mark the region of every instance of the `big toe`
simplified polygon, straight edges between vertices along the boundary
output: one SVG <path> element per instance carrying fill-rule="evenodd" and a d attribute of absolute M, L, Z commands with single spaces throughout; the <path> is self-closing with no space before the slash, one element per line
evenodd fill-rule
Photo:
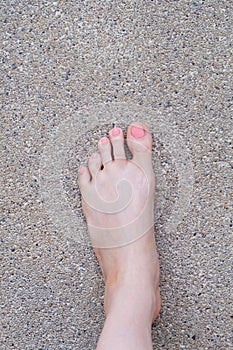
<path fill-rule="evenodd" d="M 135 122 L 130 125 L 129 126 L 127 132 L 127 142 L 129 149 L 131 152 L 133 156 L 133 160 L 138 163 L 142 165 L 148 162 L 148 161 L 151 162 L 152 142 L 152 137 L 151 133 L 148 128 L 144 123 L 140 122 Z"/>

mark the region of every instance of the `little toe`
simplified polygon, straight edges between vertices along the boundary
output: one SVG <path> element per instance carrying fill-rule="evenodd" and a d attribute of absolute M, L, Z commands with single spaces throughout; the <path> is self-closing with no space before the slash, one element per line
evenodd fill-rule
<path fill-rule="evenodd" d="M 122 131 L 119 127 L 115 127 L 111 129 L 109 133 L 113 149 L 113 155 L 115 160 L 118 159 L 126 159 L 124 145 L 124 136 Z"/>
<path fill-rule="evenodd" d="M 111 148 L 111 144 L 109 139 L 107 138 L 109 137 L 103 137 L 99 140 L 98 144 L 98 148 L 100 153 L 101 161 L 102 159 L 102 164 L 105 165 L 109 162 L 112 161 Z"/>
<path fill-rule="evenodd" d="M 78 173 L 79 173 L 78 180 L 78 184 L 80 188 L 80 189 L 82 193 L 83 188 L 89 184 L 90 183 L 90 179 L 91 179 L 90 173 L 87 167 L 82 166 L 79 170 Z"/>
<path fill-rule="evenodd" d="M 133 122 L 128 128 L 127 133 L 127 142 L 129 149 L 131 152 L 133 156 L 133 160 L 139 163 L 145 163 L 145 161 L 151 161 L 152 141 L 152 137 L 151 133 L 148 128 L 144 123 L 137 122 Z"/>
<path fill-rule="evenodd" d="M 89 170 L 93 180 L 94 177 L 95 178 L 98 172 L 101 168 L 101 158 L 99 154 L 97 153 L 93 153 L 91 157 L 89 158 L 88 165 Z"/>

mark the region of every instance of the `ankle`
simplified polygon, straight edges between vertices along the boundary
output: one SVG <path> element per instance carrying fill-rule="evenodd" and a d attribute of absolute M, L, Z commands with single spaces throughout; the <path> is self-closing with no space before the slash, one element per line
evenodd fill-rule
<path fill-rule="evenodd" d="M 132 317 L 133 319 L 137 318 L 151 325 L 154 319 L 155 310 L 159 310 L 158 309 L 155 291 L 152 285 L 150 286 L 142 283 L 142 281 L 138 281 L 137 283 L 128 283 L 115 285 L 111 284 L 107 284 L 105 290 L 105 294 L 104 307 L 107 318 L 111 314 L 119 315 L 119 314 L 123 315 L 126 314 L 129 319 Z"/>

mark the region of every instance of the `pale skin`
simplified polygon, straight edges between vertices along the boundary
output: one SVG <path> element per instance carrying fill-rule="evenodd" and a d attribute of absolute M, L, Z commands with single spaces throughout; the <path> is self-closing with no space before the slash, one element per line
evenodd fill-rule
<path fill-rule="evenodd" d="M 128 126 L 126 141 L 132 154 L 132 160 L 126 160 L 124 148 L 124 137 L 122 129 L 117 127 L 111 129 L 108 136 L 101 138 L 98 143 L 98 151 L 91 156 L 88 162 L 88 167 L 80 167 L 78 184 L 82 195 L 82 208 L 87 221 L 88 227 L 94 250 L 102 270 L 105 281 L 105 290 L 104 307 L 106 318 L 104 326 L 97 345 L 97 350 L 149 350 L 153 349 L 151 335 L 151 325 L 160 312 L 161 302 L 159 286 L 159 264 L 154 233 L 153 221 L 150 216 L 153 212 L 155 180 L 152 165 L 151 153 L 152 145 L 152 136 L 147 126 L 140 122 L 135 122 Z M 132 185 L 133 193 L 131 197 L 131 202 L 121 206 L 121 210 L 111 211 L 104 205 L 99 211 L 98 207 L 100 198 L 108 205 L 109 201 L 117 200 L 117 182 L 125 178 Z M 127 199 L 128 192 L 127 187 L 120 192 L 120 198 Z"/>

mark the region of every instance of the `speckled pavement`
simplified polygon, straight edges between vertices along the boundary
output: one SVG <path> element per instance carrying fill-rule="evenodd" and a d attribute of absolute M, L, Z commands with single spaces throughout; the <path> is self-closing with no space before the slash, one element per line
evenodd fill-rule
<path fill-rule="evenodd" d="M 103 306 L 104 285 L 99 267 L 87 239 L 86 225 L 80 207 L 80 194 L 77 185 L 77 168 L 86 162 L 100 136 L 105 134 L 114 122 L 125 128 L 130 121 L 142 119 L 150 126 L 154 136 L 154 164 L 157 180 L 157 205 L 155 215 L 155 229 L 161 265 L 161 291 L 163 302 L 161 313 L 152 328 L 154 349 L 226 350 L 232 348 L 232 197 L 232 60 L 231 53 L 232 31 L 232 1 L 199 0 L 193 1 L 20 1 L 6 0 L 1 2 L 1 96 L 2 106 L 1 129 L 1 159 L 3 174 L 1 178 L 2 214 L 1 228 L 2 274 L 1 349 L 39 350 L 94 349 L 104 321 Z"/>

